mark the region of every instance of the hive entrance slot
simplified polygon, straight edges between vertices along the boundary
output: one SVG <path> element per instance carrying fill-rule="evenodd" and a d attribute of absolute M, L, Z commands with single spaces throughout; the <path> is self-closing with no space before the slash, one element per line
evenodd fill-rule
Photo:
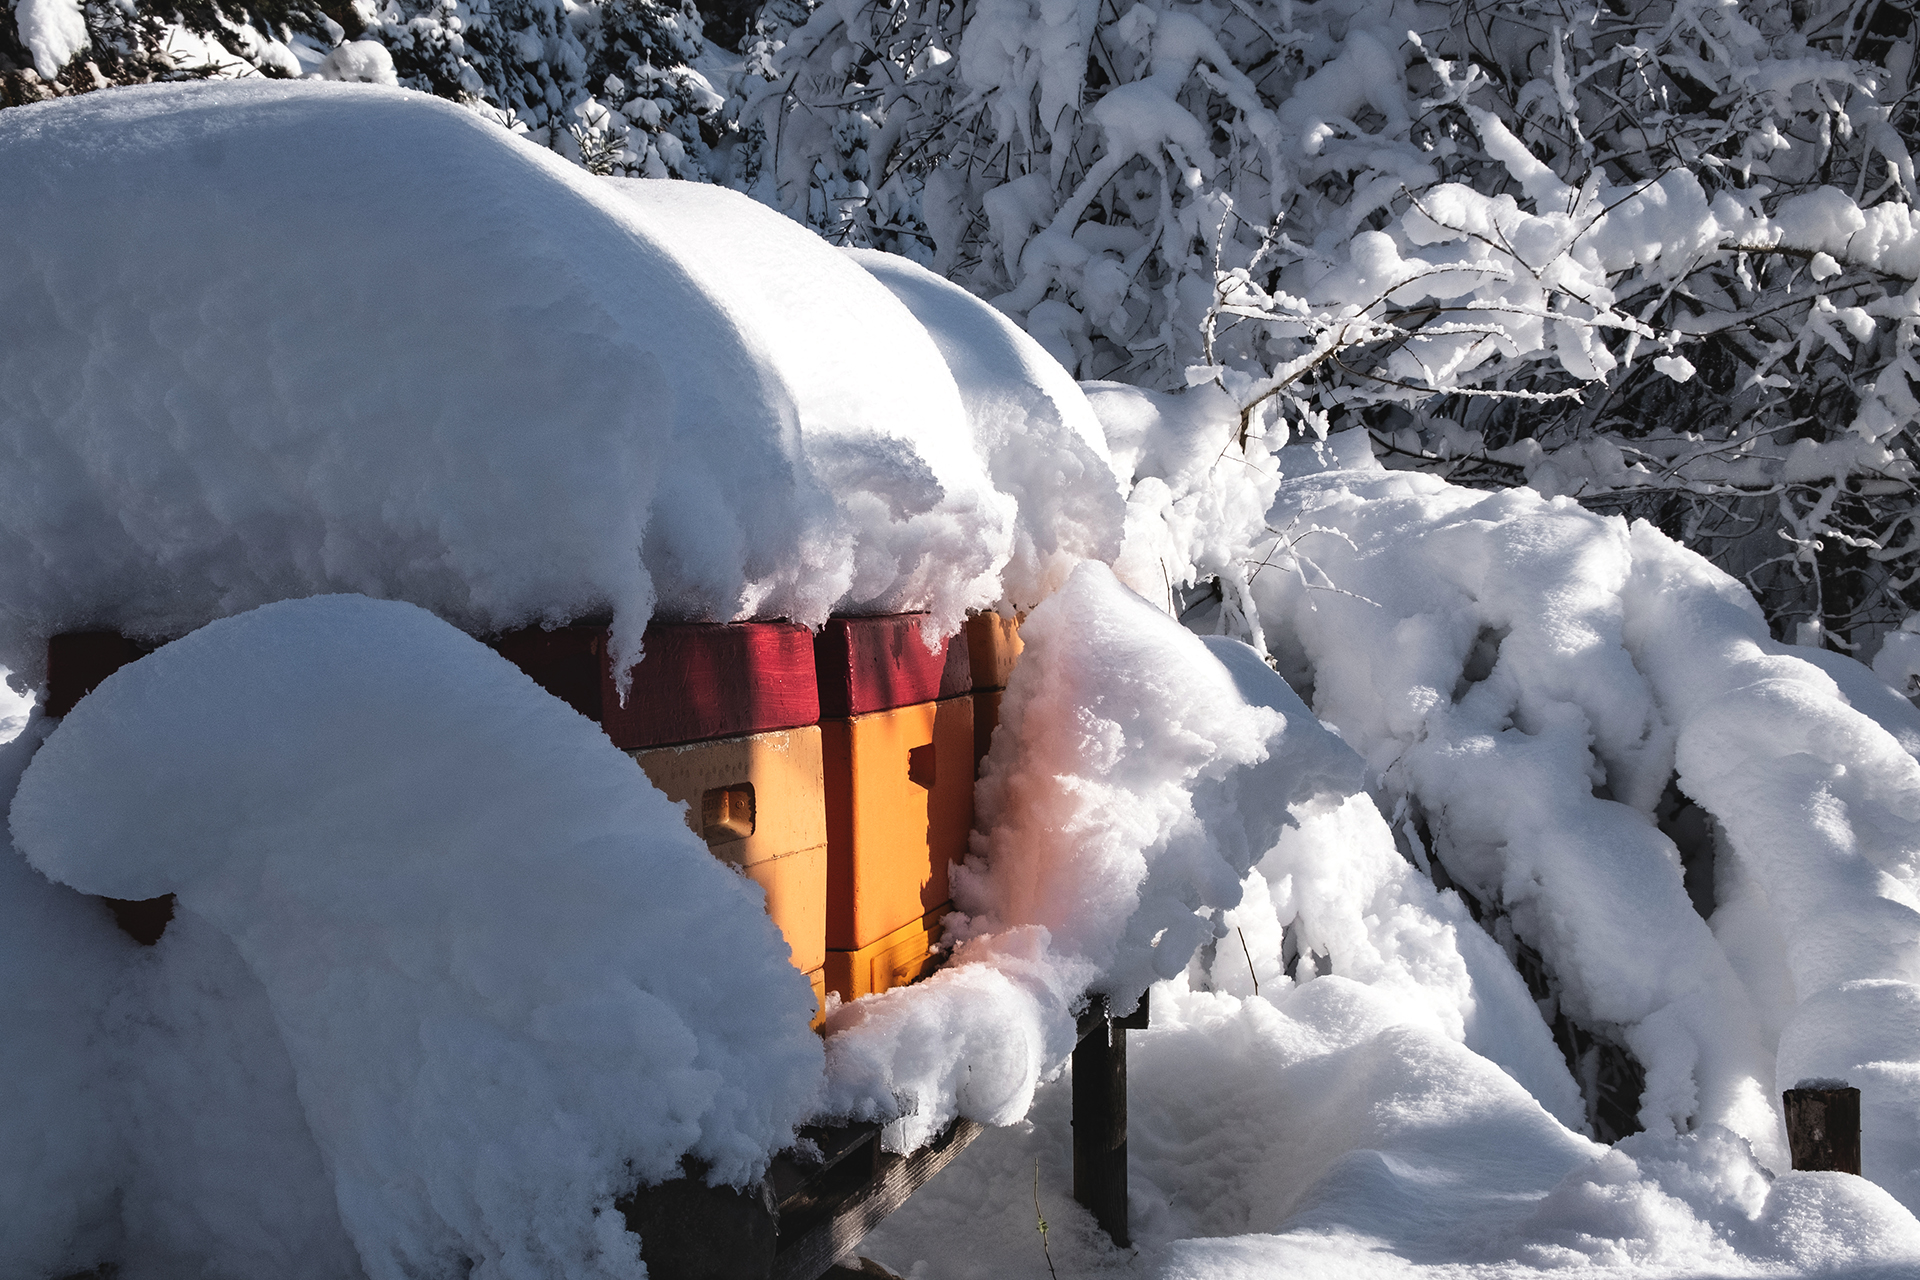
<path fill-rule="evenodd" d="M 738 840 L 753 835 L 756 824 L 756 805 L 752 783 L 740 783 L 706 790 L 702 795 L 702 836 L 711 845 Z"/>

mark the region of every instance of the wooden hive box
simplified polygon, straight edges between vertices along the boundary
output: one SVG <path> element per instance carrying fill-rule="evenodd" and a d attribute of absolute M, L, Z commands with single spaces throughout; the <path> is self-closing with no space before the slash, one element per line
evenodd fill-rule
<path fill-rule="evenodd" d="M 971 826 L 975 760 L 971 661 L 964 632 L 928 648 L 922 629 L 931 625 L 925 614 L 831 620 L 814 641 L 822 717 L 828 827 L 827 988 L 848 1000 L 915 981 L 938 963 L 930 948 L 950 902 L 949 867 L 965 856 Z"/>

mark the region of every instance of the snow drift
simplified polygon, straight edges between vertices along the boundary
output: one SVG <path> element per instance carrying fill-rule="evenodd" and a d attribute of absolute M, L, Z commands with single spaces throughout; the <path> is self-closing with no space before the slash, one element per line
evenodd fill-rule
<path fill-rule="evenodd" d="M 1005 1125 L 1025 1114 L 1037 1083 L 1057 1072 L 1074 1045 L 1073 1015 L 1085 991 L 1107 992 L 1118 1010 L 1131 1008 L 1150 984 L 1190 973 L 1201 986 L 1273 993 L 1292 984 L 1301 947 L 1388 994 L 1408 1019 L 1493 1058 L 1569 1121 L 1578 1121 L 1578 1097 L 1523 986 L 1490 940 L 1406 866 L 1365 790 L 1362 764 L 1249 648 L 1232 640 L 1202 640 L 1124 588 L 1104 566 L 1087 564 L 1025 621 L 1026 650 L 1011 680 L 978 792 L 974 856 L 955 873 L 957 951 L 948 967 L 920 986 L 857 1002 L 829 1022 L 830 1107 L 895 1122 L 888 1141 L 911 1147 L 957 1115 Z"/>
<path fill-rule="evenodd" d="M 1544 1009 L 1577 1050 L 1591 1107 L 1618 1089 L 1628 1124 L 1670 1134 L 1716 1123 L 1744 1136 L 1768 1166 L 1788 1165 L 1777 1094 L 1806 1076 L 1840 1076 L 1861 1087 L 1870 1145 L 1865 1172 L 1911 1206 L 1920 1202 L 1920 1133 L 1912 1004 L 1920 967 L 1920 762 L 1920 714 L 1854 661 L 1775 644 L 1746 591 L 1644 523 L 1630 526 L 1524 490 L 1487 494 L 1378 468 L 1311 471 L 1305 448 L 1287 451 L 1292 472 L 1268 523 L 1285 541 L 1250 588 L 1281 666 L 1365 759 L 1392 807 L 1409 856 L 1466 894 L 1518 961 L 1534 965 Z M 1645 1074 L 1640 1086 L 1603 1076 L 1621 1047 Z"/>
<path fill-rule="evenodd" d="M 133 1149 L 129 1264 L 183 1257 L 260 1264 L 306 1240 L 342 1243 L 283 1204 L 236 1223 L 234 1187 L 319 1182 L 372 1280 L 439 1273 L 466 1258 L 475 1276 L 630 1276 L 639 1257 L 613 1201 L 639 1182 L 678 1176 L 683 1153 L 703 1159 L 717 1182 L 754 1179 L 816 1105 L 823 1054 L 807 1025 L 810 996 L 756 890 L 711 857 L 678 812 L 596 728 L 486 648 L 410 604 L 329 597 L 273 605 L 210 625 L 113 675 L 61 722 L 28 767 L 12 806 L 13 840 L 40 871 L 85 893 L 135 899 L 175 893 L 183 916 L 112 1015 L 134 1084 L 108 1105 Z M 128 949 L 101 944 L 102 922 L 63 939 L 76 958 L 70 1005 L 85 1009 L 95 976 Z M 68 1031 L 42 1042 L 67 1052 L 49 1088 L 102 1076 Z M 77 1179 L 95 1194 L 121 1182 L 121 1162 L 102 1162 Z M 41 1113 L 50 1148 L 78 1103 Z M 205 1124 L 197 1107 L 232 1110 Z M 75 1147 L 97 1149 L 82 1123 Z"/>

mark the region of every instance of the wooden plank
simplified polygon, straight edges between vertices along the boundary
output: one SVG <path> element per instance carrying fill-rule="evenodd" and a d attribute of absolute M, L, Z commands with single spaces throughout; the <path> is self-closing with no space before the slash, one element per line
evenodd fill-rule
<path fill-rule="evenodd" d="M 780 1241 L 770 1280 L 817 1280 L 858 1245 L 862 1238 L 946 1166 L 984 1130 L 975 1122 L 959 1118 L 932 1142 L 907 1156 L 877 1152 L 871 1176 L 838 1192 L 816 1196 L 808 1205 L 783 1204 L 780 1225 Z"/>
<path fill-rule="evenodd" d="M 1833 1171 L 1857 1175 L 1861 1174 L 1860 1090 L 1842 1084 L 1820 1087 L 1801 1087 L 1784 1091 L 1783 1096 L 1793 1169 L 1799 1171 Z"/>
<path fill-rule="evenodd" d="M 639 1234 L 641 1254 L 651 1280 L 765 1280 L 774 1262 L 777 1232 L 773 1198 L 764 1182 L 745 1190 L 708 1186 L 696 1162 L 687 1161 L 687 1176 L 640 1189 L 615 1203 L 629 1230 Z"/>
<path fill-rule="evenodd" d="M 965 630 L 941 641 L 935 650 L 928 651 L 921 629 L 931 624 L 926 614 L 901 614 L 867 618 L 831 619 L 813 641 L 821 717 L 841 719 L 964 695 L 972 690 L 973 675 Z"/>

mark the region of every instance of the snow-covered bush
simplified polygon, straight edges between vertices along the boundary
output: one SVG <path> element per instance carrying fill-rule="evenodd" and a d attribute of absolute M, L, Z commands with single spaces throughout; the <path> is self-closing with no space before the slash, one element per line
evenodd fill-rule
<path fill-rule="evenodd" d="M 1650 517 L 1758 588 L 1779 626 L 1867 647 L 1909 610 L 1911 478 L 1913 217 L 1908 92 L 1914 42 L 1903 25 L 1846 5 L 1635 3 L 1293 5 L 1280 0 L 1223 3 L 990 0 L 975 6 L 857 3 L 821 6 L 775 59 L 774 79 L 741 108 L 760 145 L 750 190 L 835 239 L 907 252 L 1013 313 L 1071 369 L 1165 391 L 1210 381 L 1234 398 L 1239 442 L 1276 419 L 1314 432 L 1365 424 L 1390 460 L 1486 486 L 1521 484 Z"/>
<path fill-rule="evenodd" d="M 1766 1162 L 1784 1157 L 1771 1098 L 1805 1076 L 1843 1076 L 1864 1088 L 1877 1136 L 1871 1176 L 1908 1201 L 1920 1194 L 1920 1140 L 1908 1078 L 1871 1067 L 1891 1015 L 1869 1011 L 1911 997 L 1920 971 L 1920 902 L 1913 865 L 1920 848 L 1920 714 L 1853 661 L 1772 642 L 1750 597 L 1735 583 L 1643 522 L 1632 526 L 1521 490 L 1492 495 L 1374 469 L 1305 474 L 1282 487 L 1274 522 L 1310 542 L 1316 567 L 1342 591 L 1295 573 L 1263 571 L 1251 588 L 1280 665 L 1367 760 L 1409 858 L 1463 898 L 1519 965 L 1584 1086 L 1594 1127 L 1604 1135 L 1720 1124 L 1743 1134 Z"/>
<path fill-rule="evenodd" d="M 352 3 L 300 0 L 256 10 L 237 5 L 61 0 L 24 0 L 10 13 L 0 8 L 0 106 L 114 85 L 215 77 L 318 77 L 401 85 L 460 102 L 599 173 L 708 180 L 710 148 L 732 134 L 724 96 L 698 65 L 726 79 L 727 63 L 703 38 L 701 13 L 690 0 L 598 0 L 584 5 L 536 0 L 471 5 L 460 0 L 362 0 Z"/>

